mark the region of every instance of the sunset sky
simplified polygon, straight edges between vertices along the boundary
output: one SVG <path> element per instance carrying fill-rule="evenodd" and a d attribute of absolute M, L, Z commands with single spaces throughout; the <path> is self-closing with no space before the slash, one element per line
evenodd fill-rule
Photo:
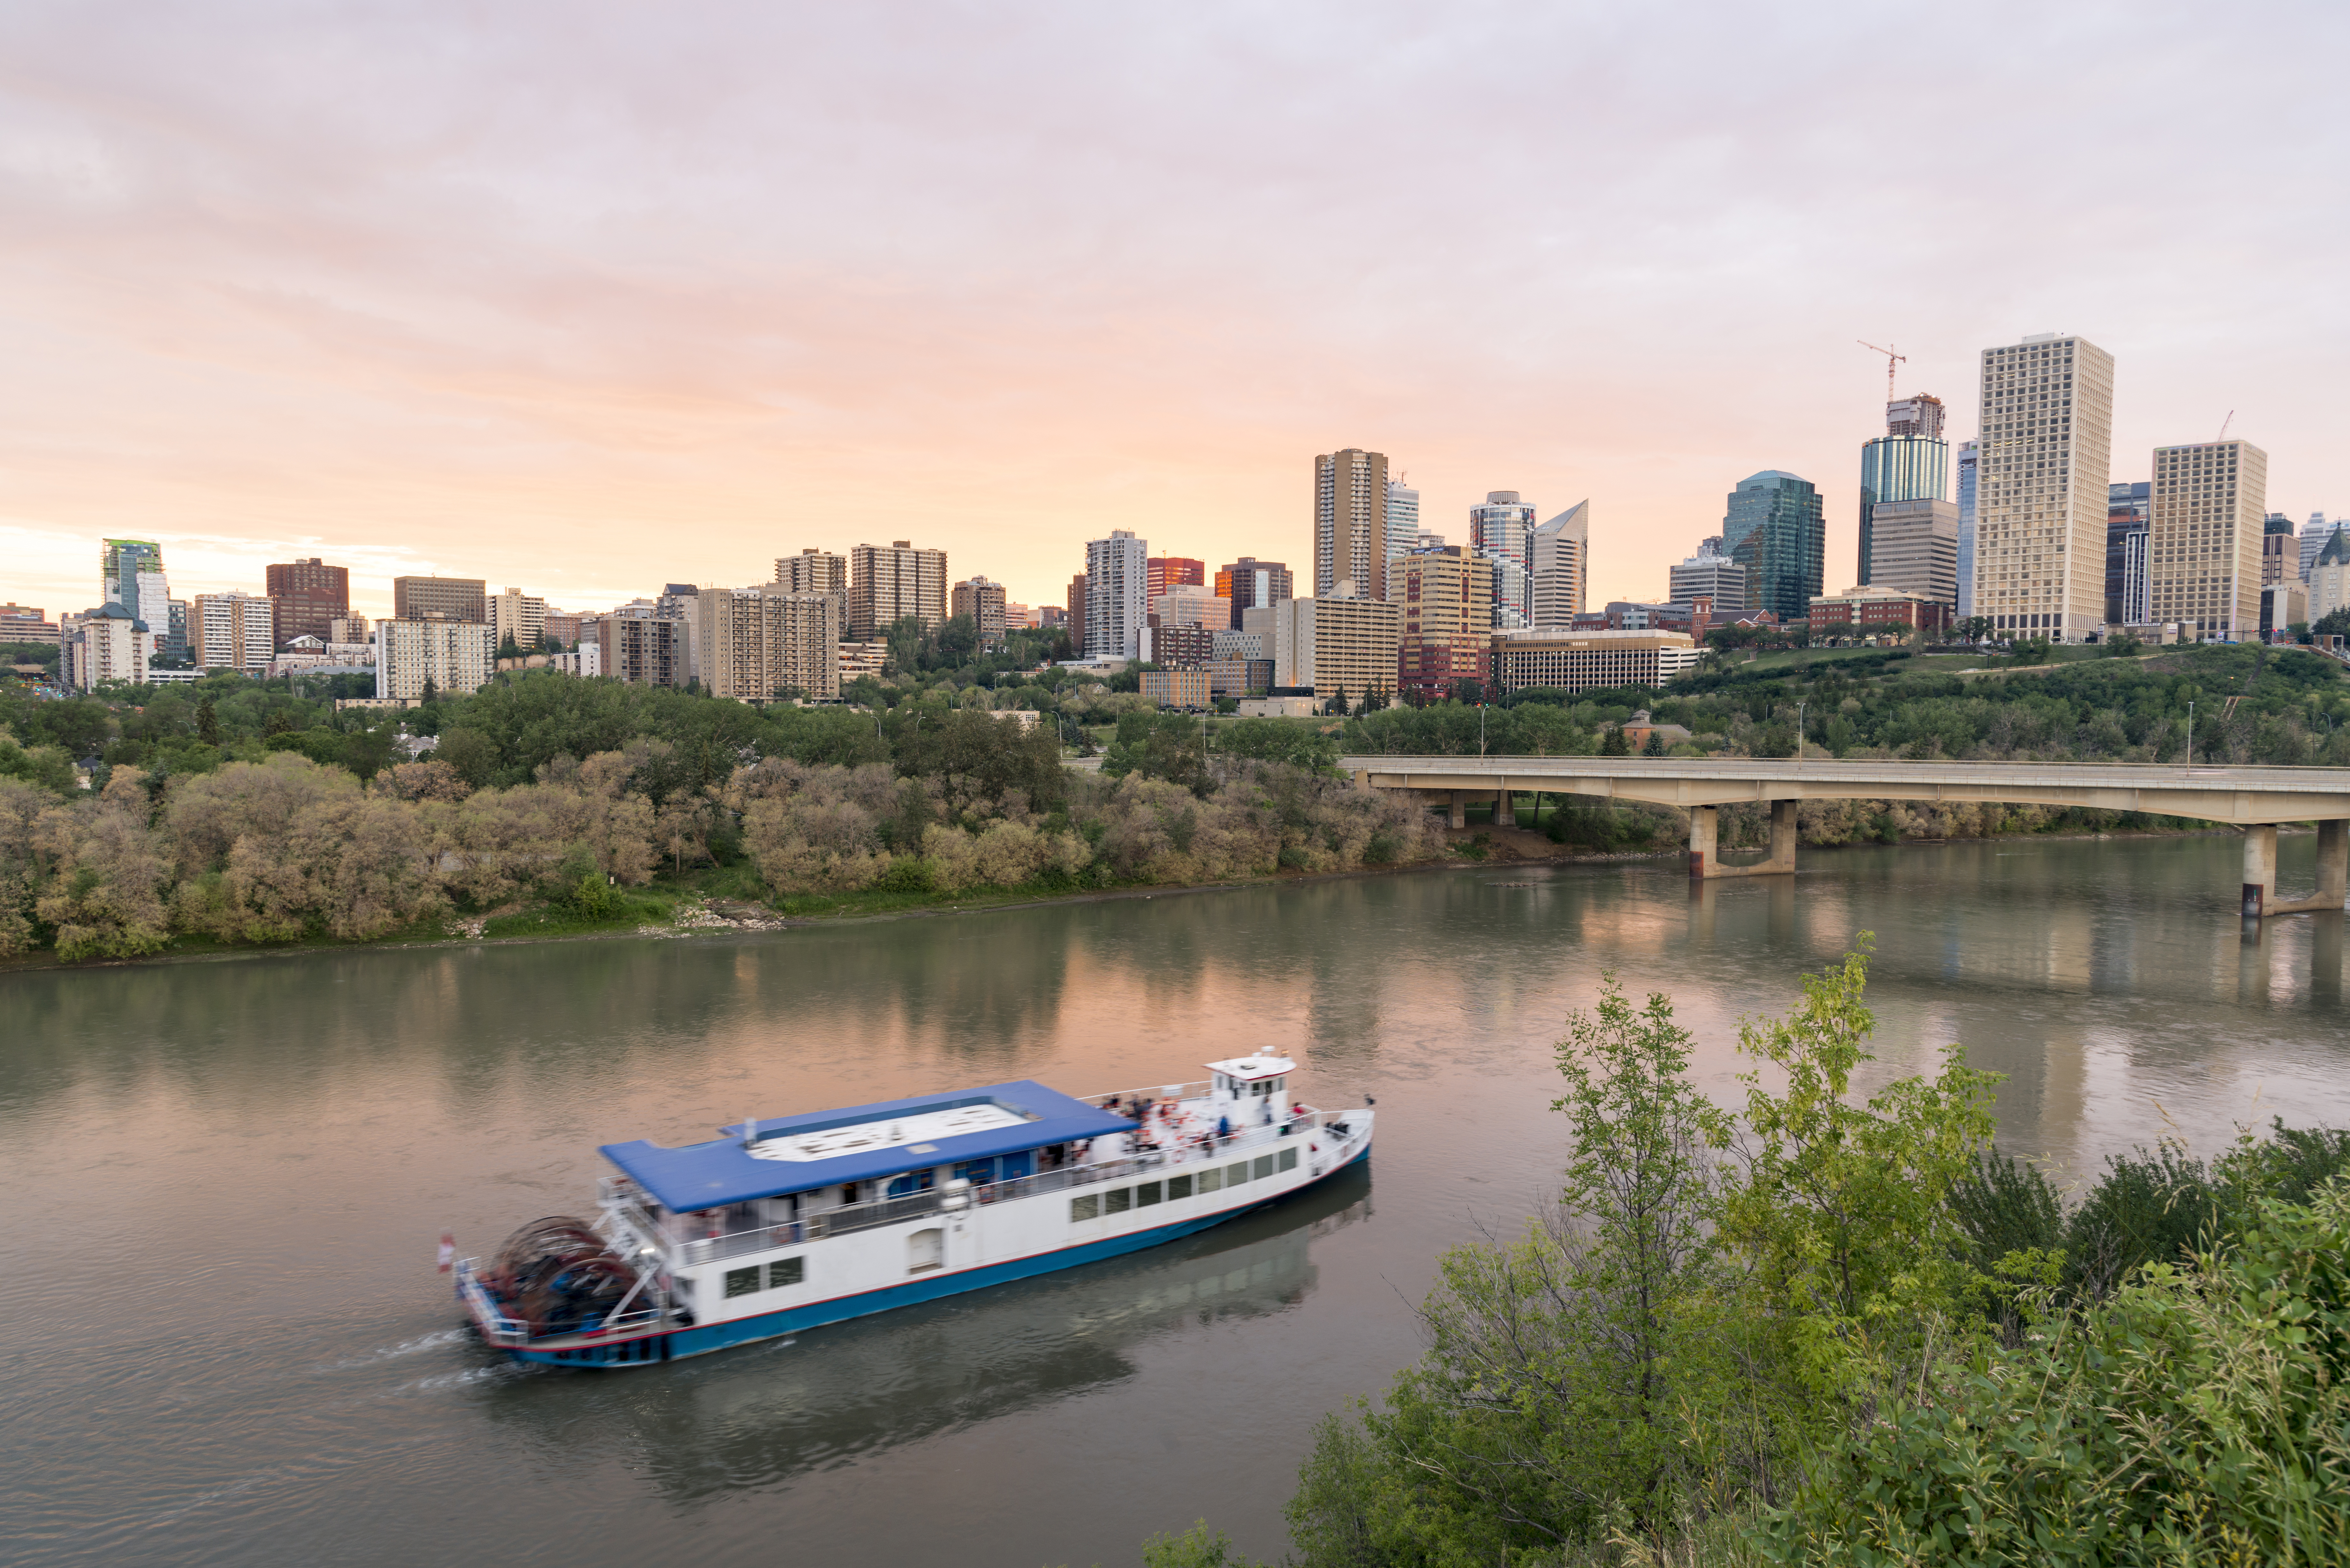
<path fill-rule="evenodd" d="M 1880 430 L 1885 363 L 1856 338 L 1900 348 L 1899 389 L 1950 400 L 1953 439 L 1975 433 L 1974 353 L 2037 330 L 2083 334 L 2117 358 L 2116 479 L 2146 478 L 2153 444 L 2239 434 L 2270 452 L 2272 511 L 2350 513 L 2345 330 L 2350 313 L 2350 7 L 2343 5 L 1235 5 L 386 4 L 13 2 L 0 10 L 0 597 L 68 611 L 95 604 L 100 535 L 162 540 L 175 595 L 260 586 L 264 563 L 315 554 L 352 567 L 356 607 L 381 614 L 398 572 L 467 575 L 593 609 L 677 582 L 763 581 L 777 554 L 910 537 L 1030 601 L 1058 602 L 1087 537 L 1130 527 L 1159 553 L 1311 562 L 1312 457 L 1344 445 L 1378 449 L 1422 491 L 1425 523 L 1460 541 L 1470 504 L 1511 487 L 1550 513 L 1592 502 L 1595 599 L 1663 597 L 1666 567 L 1720 525 L 1724 493 L 1757 469 L 1792 469 L 1826 495 L 1830 591 L 1853 580 L 1857 445 Z"/>

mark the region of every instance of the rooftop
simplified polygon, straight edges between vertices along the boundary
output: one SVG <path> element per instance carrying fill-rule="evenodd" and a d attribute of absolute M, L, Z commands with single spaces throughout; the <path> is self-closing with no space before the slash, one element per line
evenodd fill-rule
<path fill-rule="evenodd" d="M 643 1140 L 604 1146 L 600 1152 L 671 1210 L 688 1212 L 1080 1139 L 1131 1129 L 1129 1120 L 1028 1080 L 756 1121 L 747 1125 L 756 1135 L 746 1147 L 743 1123 L 723 1128 L 719 1140 L 666 1148 Z"/>

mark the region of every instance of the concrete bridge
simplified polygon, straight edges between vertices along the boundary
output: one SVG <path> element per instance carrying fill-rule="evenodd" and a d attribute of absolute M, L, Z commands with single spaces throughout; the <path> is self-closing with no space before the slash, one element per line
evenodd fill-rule
<path fill-rule="evenodd" d="M 1824 757 L 1722 760 L 1623 757 L 1343 756 L 1336 765 L 1365 787 L 1414 791 L 1448 808 L 1452 826 L 1463 826 L 1469 801 L 1492 799 L 1497 824 L 1514 825 L 1514 795 L 1541 791 L 1675 806 L 1690 818 L 1690 872 L 1693 878 L 1787 873 L 1794 870 L 1797 805 L 1809 798 L 2051 805 L 2166 815 L 2241 827 L 2245 832 L 2242 911 L 2246 918 L 2345 908 L 2345 887 L 2350 887 L 2350 769 L 2094 763 L 1843 761 Z M 2309 821 L 2318 825 L 2318 885 L 2314 896 L 2283 902 L 2276 898 L 2276 824 Z M 1759 865 L 1723 866 L 1718 855 L 1718 808 L 1741 802 L 1772 805 L 1771 848 Z"/>

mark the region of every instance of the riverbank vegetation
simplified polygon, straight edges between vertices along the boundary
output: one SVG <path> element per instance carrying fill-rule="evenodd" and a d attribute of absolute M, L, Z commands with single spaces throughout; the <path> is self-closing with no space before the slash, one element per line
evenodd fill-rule
<path fill-rule="evenodd" d="M 2350 1136 L 2273 1127 L 2204 1159 L 2174 1144 L 2115 1159 L 2084 1192 L 2062 1194 L 2036 1166 L 1991 1149 L 1993 1075 L 1950 1048 L 1938 1070 L 1859 1096 L 1874 1021 L 1864 1003 L 1866 959 L 1860 952 L 1813 977 L 1786 1017 L 1745 1022 L 1740 1045 L 1752 1065 L 1735 1112 L 1711 1104 L 1689 1080 L 1691 1039 L 1662 994 L 1638 1004 L 1611 981 L 1558 1046 L 1565 1160 L 1559 1199 L 1516 1234 L 1486 1237 L 1448 1252 L 1420 1316 L 1428 1350 L 1379 1399 L 1325 1419 L 1289 1509 L 1295 1562 L 1305 1568 L 1432 1568 L 1585 1563 L 2331 1563 L 2350 1556 Z M 1205 1525 L 1149 1543 L 1151 1563 L 1240 1563 Z"/>
<path fill-rule="evenodd" d="M 1237 755 L 1171 778 L 1139 770 L 1096 774 L 1066 769 L 1053 732 L 973 708 L 902 707 L 881 714 L 712 701 L 684 693 L 540 674 L 434 707 L 432 745 L 420 760 L 353 764 L 354 731 L 299 726 L 290 696 L 260 692 L 226 720 L 201 693 L 189 723 L 213 726 L 219 740 L 155 735 L 151 704 L 146 768 L 125 757 L 78 788 L 65 746 L 0 746 L 0 957 L 48 949 L 66 961 L 135 957 L 180 946 L 376 940 L 463 929 L 479 933 L 627 929 L 707 898 L 748 900 L 798 914 L 1327 871 L 1405 863 L 1443 854 L 1442 836 L 1411 801 L 1355 790 L 1306 766 Z"/>

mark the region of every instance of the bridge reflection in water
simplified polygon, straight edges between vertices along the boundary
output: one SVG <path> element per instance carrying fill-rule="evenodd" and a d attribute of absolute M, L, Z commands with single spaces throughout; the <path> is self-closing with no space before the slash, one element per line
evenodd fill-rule
<path fill-rule="evenodd" d="M 1337 765 L 1363 787 L 1411 791 L 1448 809 L 1452 826 L 1463 826 L 1469 800 L 1492 798 L 1497 825 L 1514 825 L 1516 794 L 1543 791 L 1675 806 L 1690 817 L 1690 871 L 1692 878 L 1792 873 L 1795 869 L 1796 810 L 1804 799 L 1870 799 L 1981 804 L 2033 804 L 2160 815 L 2237 826 L 2245 834 L 2241 912 L 2249 921 L 2280 914 L 2344 909 L 2350 880 L 2350 769 L 2094 763 L 1856 761 L 1818 757 L 1721 759 L 1370 756 L 1341 756 Z M 1718 852 L 1718 809 L 1728 804 L 1768 804 L 1773 811 L 1770 849 L 1760 864 L 1724 867 Z M 2316 888 L 2309 897 L 2281 901 L 2276 895 L 2276 835 L 2279 823 L 2315 823 L 2318 833 Z"/>

